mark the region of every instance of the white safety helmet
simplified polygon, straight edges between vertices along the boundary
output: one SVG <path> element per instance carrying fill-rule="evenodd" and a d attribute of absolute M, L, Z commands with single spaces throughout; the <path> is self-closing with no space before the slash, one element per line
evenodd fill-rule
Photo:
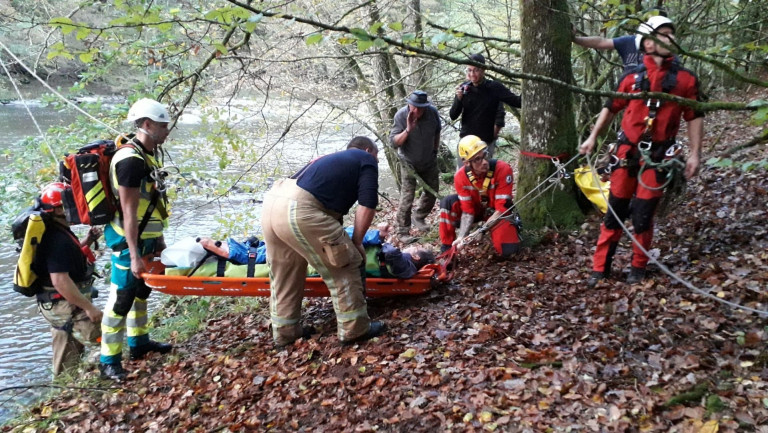
<path fill-rule="evenodd" d="M 135 102 L 128 111 L 126 122 L 134 122 L 140 119 L 147 118 L 159 123 L 170 123 L 170 116 L 165 106 L 159 102 L 152 99 L 144 98 Z"/>
<path fill-rule="evenodd" d="M 674 23 L 668 18 L 664 16 L 658 15 L 650 17 L 646 22 L 640 24 L 637 30 L 637 34 L 635 40 L 637 50 L 642 51 L 642 42 L 645 37 L 657 31 L 661 26 L 668 26 L 675 30 Z"/>

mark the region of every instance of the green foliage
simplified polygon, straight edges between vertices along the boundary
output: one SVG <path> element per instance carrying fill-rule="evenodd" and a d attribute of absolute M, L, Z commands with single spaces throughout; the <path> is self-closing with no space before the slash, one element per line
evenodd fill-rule
<path fill-rule="evenodd" d="M 323 39 L 323 35 L 320 33 L 316 33 L 310 35 L 306 37 L 306 42 L 307 46 L 308 46 L 320 43 Z"/>
<path fill-rule="evenodd" d="M 258 298 L 199 297 L 191 296 L 186 297 L 165 297 L 166 301 L 161 309 L 152 316 L 153 337 L 161 341 L 170 341 L 181 342 L 201 331 L 209 320 L 221 317 L 227 314 L 258 310 L 263 306 Z"/>
<path fill-rule="evenodd" d="M 735 168 L 747 172 L 759 169 L 768 170 L 768 159 L 764 159 L 756 161 L 751 160 L 747 161 L 735 161 L 729 158 L 712 157 L 705 162 L 709 166 L 719 168 Z"/>
<path fill-rule="evenodd" d="M 714 394 L 707 395 L 705 406 L 707 413 L 704 417 L 707 417 L 713 413 L 721 412 L 725 410 L 727 406 L 718 395 Z"/>

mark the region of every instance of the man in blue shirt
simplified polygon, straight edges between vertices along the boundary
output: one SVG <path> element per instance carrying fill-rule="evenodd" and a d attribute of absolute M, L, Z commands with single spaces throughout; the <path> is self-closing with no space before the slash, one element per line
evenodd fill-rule
<path fill-rule="evenodd" d="M 615 49 L 621 58 L 624 70 L 624 72 L 628 72 L 638 66 L 642 61 L 642 54 L 637 48 L 635 40 L 635 35 L 626 35 L 616 38 L 605 38 L 597 36 L 589 36 L 585 37 L 579 36 L 575 36 L 573 42 L 583 47 L 604 50 Z"/>
<path fill-rule="evenodd" d="M 265 196 L 261 218 L 270 269 L 270 310 L 273 339 L 277 348 L 285 347 L 299 338 L 308 337 L 313 331 L 311 327 L 300 327 L 301 309 L 307 265 L 312 265 L 322 277 L 330 292 L 337 319 L 337 332 L 340 342 L 345 345 L 379 336 L 387 329 L 383 322 L 371 322 L 368 315 L 363 283 L 363 266 L 366 254 L 362 242 L 375 214 L 378 203 L 378 149 L 372 141 L 365 137 L 354 137 L 345 150 L 321 157 L 311 162 L 291 178 L 279 180 Z M 356 202 L 358 206 L 356 211 L 352 239 L 344 232 L 342 218 Z"/>
<path fill-rule="evenodd" d="M 576 44 L 586 48 L 590 48 L 600 50 L 606 50 L 615 49 L 621 58 L 624 73 L 631 71 L 643 63 L 643 54 L 640 48 L 641 34 L 634 34 L 613 38 L 606 38 L 598 36 L 574 36 L 573 41 Z M 659 14 L 649 18 L 649 22 L 653 21 L 663 24 L 671 24 L 672 22 L 663 11 L 659 10 Z"/>

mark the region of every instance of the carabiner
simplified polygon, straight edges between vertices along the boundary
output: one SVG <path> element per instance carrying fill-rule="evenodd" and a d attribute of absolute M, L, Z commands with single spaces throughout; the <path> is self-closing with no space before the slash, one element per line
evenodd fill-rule
<path fill-rule="evenodd" d="M 639 142 L 638 143 L 638 149 L 641 151 L 646 152 L 650 151 L 652 146 L 652 142 L 650 141 L 641 141 Z"/>
<path fill-rule="evenodd" d="M 680 153 L 682 149 L 682 145 L 680 143 L 676 142 L 666 150 L 665 155 L 666 158 L 672 158 L 676 156 Z"/>

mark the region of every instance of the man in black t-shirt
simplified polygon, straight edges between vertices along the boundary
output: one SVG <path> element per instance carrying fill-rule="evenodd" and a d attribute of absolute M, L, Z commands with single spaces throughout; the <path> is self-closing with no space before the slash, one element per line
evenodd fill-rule
<path fill-rule="evenodd" d="M 150 339 L 147 306 L 150 290 L 141 277 L 146 270 L 143 257 L 160 254 L 165 247 L 163 231 L 168 226 L 168 216 L 163 173 L 160 162 L 161 146 L 169 135 L 170 116 L 165 106 L 157 101 L 144 98 L 134 103 L 129 110 L 127 118 L 136 128 L 135 135 L 120 135 L 116 140 L 118 148 L 111 161 L 109 174 L 112 191 L 120 204 L 113 220 L 105 229 L 105 241 L 113 253 L 111 257 L 111 279 L 110 292 L 104 312 L 100 365 L 101 377 L 121 382 L 128 374 L 122 366 L 123 340 L 128 342 L 130 358 L 134 360 L 142 359 L 149 353 L 169 353 L 173 345 Z"/>
<path fill-rule="evenodd" d="M 312 265 L 322 277 L 330 292 L 337 320 L 337 334 L 342 345 L 368 339 L 381 335 L 387 327 L 381 322 L 370 322 L 364 294 L 364 266 L 366 254 L 362 241 L 376 211 L 378 182 L 377 146 L 367 137 L 354 137 L 345 150 L 321 157 L 313 161 L 289 179 L 278 180 L 265 196 L 262 208 L 262 224 L 270 269 L 270 313 L 273 339 L 277 347 L 287 346 L 299 338 L 310 336 L 312 328 L 301 326 L 301 309 L 307 265 Z M 342 218 L 348 211 L 357 202 L 352 240 L 342 228 Z"/>
<path fill-rule="evenodd" d="M 37 249 L 37 254 L 31 268 L 39 277 L 44 287 L 44 292 L 37 296 L 39 310 L 43 316 L 51 325 L 53 356 L 53 371 L 56 376 L 63 371 L 77 365 L 86 345 L 97 345 L 101 336 L 100 327 L 102 313 L 91 301 L 93 257 L 88 245 L 96 240 L 100 234 L 97 230 L 91 228 L 85 241 L 81 243 L 68 227 L 62 204 L 62 192 L 71 187 L 59 182 L 45 186 L 40 197 L 41 208 L 52 216 L 52 220 L 46 226 L 46 230 Z"/>

